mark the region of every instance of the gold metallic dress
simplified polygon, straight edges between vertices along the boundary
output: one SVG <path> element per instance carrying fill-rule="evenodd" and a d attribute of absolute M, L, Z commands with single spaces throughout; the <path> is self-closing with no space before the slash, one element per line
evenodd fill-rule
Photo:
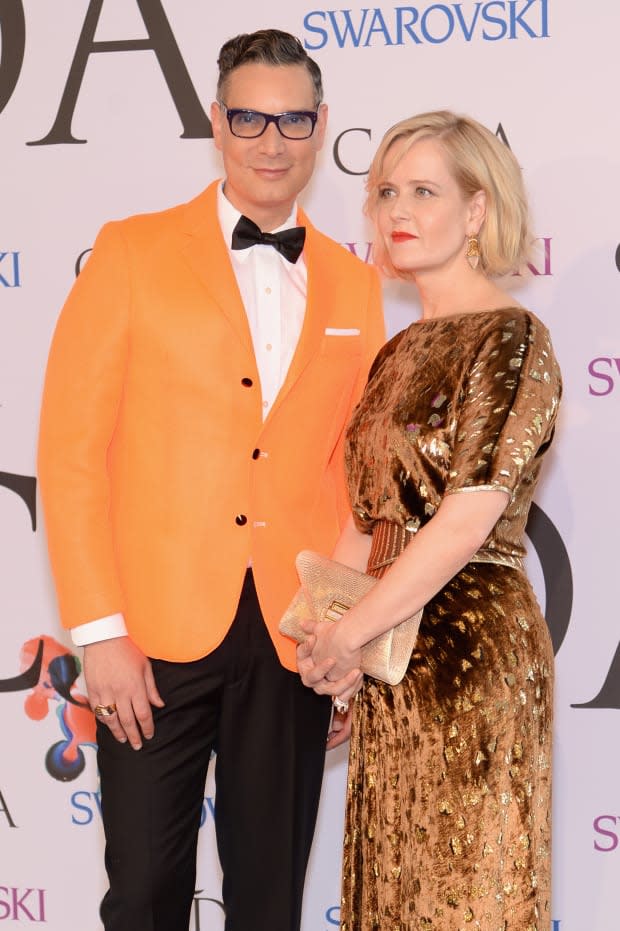
<path fill-rule="evenodd" d="M 550 928 L 550 817 L 553 655 L 548 629 L 522 567 L 524 527 L 543 456 L 551 442 L 561 389 L 560 375 L 546 328 L 534 315 L 518 307 L 419 321 L 393 338 L 379 353 L 348 430 L 347 464 L 350 492 L 358 529 L 374 534 L 368 570 L 379 577 L 438 508 L 444 495 L 502 488 L 511 494 L 510 502 L 482 549 L 425 607 L 418 640 L 404 681 L 394 688 L 368 677 L 355 703 L 350 752 L 341 921 L 342 931 L 546 931 Z"/>

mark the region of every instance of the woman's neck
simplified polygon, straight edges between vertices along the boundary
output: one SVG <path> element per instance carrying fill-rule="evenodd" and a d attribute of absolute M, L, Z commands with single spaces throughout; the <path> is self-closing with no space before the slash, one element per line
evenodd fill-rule
<path fill-rule="evenodd" d="M 434 274 L 430 272 L 415 275 L 413 280 L 419 292 L 423 319 L 430 319 L 462 313 L 490 310 L 519 304 L 510 295 L 491 280 L 478 271 L 473 271 L 467 268 L 460 274 L 447 276 L 443 273 Z"/>

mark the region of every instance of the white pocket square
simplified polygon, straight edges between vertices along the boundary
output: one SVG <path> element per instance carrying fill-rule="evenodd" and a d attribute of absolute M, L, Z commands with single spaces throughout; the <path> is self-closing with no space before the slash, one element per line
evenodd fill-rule
<path fill-rule="evenodd" d="M 360 328 L 339 328 L 327 327 L 325 330 L 325 335 L 336 336 L 360 336 Z"/>

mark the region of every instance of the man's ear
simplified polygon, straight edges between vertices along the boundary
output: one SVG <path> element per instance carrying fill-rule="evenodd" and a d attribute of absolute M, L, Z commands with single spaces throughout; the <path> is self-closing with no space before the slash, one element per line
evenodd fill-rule
<path fill-rule="evenodd" d="M 327 124 L 328 110 L 327 104 L 319 104 L 317 121 L 314 132 L 316 149 L 318 150 L 322 148 L 324 142 Z"/>
<path fill-rule="evenodd" d="M 216 148 L 221 151 L 222 149 L 222 126 L 223 114 L 220 105 L 215 101 L 211 104 L 210 115 L 213 132 L 214 143 Z"/>

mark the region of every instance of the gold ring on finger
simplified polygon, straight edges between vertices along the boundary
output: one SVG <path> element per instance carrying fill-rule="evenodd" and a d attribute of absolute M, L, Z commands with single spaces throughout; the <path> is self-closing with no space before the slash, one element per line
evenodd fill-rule
<path fill-rule="evenodd" d="M 97 704 L 93 710 L 95 715 L 99 717 L 108 717 L 113 715 L 116 713 L 117 709 L 115 704 L 111 704 L 105 705 Z"/>

